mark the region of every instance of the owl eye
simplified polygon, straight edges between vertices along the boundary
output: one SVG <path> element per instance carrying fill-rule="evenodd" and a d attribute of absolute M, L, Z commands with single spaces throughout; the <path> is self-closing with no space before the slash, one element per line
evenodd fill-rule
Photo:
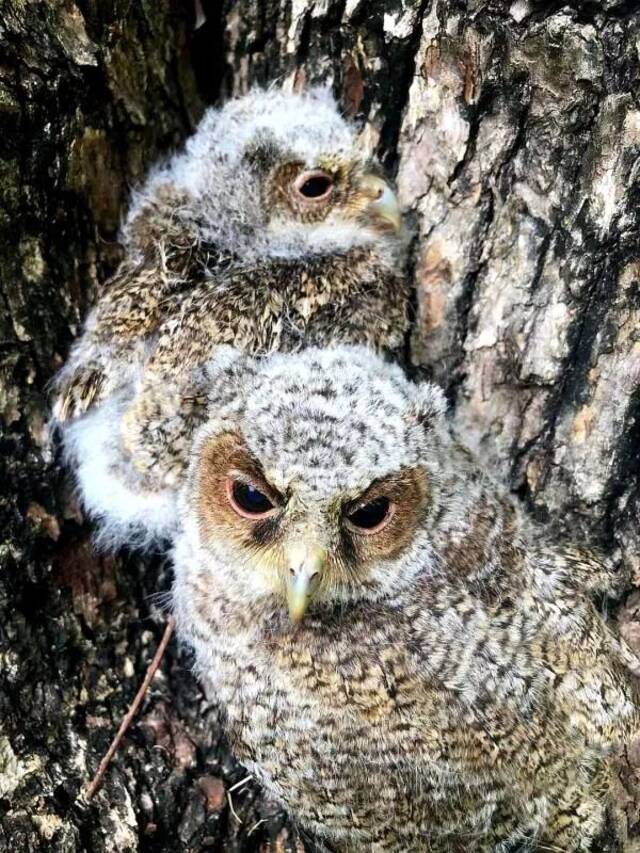
<path fill-rule="evenodd" d="M 393 515 L 393 506 L 387 497 L 381 496 L 369 502 L 359 505 L 354 509 L 347 512 L 346 517 L 350 525 L 360 533 L 369 534 L 377 533 L 384 527 Z"/>
<path fill-rule="evenodd" d="M 230 478 L 227 481 L 227 495 L 230 505 L 239 516 L 246 518 L 257 519 L 267 516 L 275 507 L 271 499 L 251 483 Z"/>
<path fill-rule="evenodd" d="M 326 200 L 331 194 L 333 190 L 333 180 L 331 176 L 319 170 L 302 173 L 296 180 L 294 186 L 294 191 L 306 201 L 317 202 Z"/>

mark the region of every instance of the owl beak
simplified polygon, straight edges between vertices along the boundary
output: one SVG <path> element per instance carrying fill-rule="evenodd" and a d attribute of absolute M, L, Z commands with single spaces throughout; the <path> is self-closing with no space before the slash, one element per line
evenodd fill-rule
<path fill-rule="evenodd" d="M 366 197 L 371 199 L 366 208 L 369 215 L 374 219 L 379 220 L 395 232 L 399 232 L 402 225 L 402 220 L 399 205 L 395 194 L 389 185 L 381 178 L 375 175 L 364 175 L 360 182 L 360 189 Z"/>
<path fill-rule="evenodd" d="M 309 546 L 303 543 L 295 543 L 288 551 L 288 556 L 290 569 L 287 580 L 287 601 L 290 618 L 295 625 L 302 620 L 312 598 L 320 584 L 327 559 L 327 552 L 322 547 L 315 545 Z"/>

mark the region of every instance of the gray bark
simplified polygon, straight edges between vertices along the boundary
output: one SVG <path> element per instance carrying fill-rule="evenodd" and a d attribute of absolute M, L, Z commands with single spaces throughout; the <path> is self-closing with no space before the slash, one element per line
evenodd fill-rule
<path fill-rule="evenodd" d="M 0 372 L 2 496 L 0 500 L 0 849 L 57 851 L 294 850 L 295 830 L 251 782 L 231 793 L 232 811 L 222 790 L 245 778 L 221 741 L 214 711 L 205 704 L 184 660 L 173 645 L 138 718 L 92 806 L 78 805 L 79 788 L 91 777 L 154 652 L 165 619 L 158 594 L 170 587 L 170 568 L 165 558 L 96 555 L 64 475 L 46 446 L 46 384 L 62 361 L 97 288 L 118 263 L 117 227 L 131 187 L 158 156 L 180 143 L 209 102 L 275 80 L 292 89 L 326 80 L 393 173 L 416 236 L 410 273 L 416 281 L 415 316 L 407 351 L 413 366 L 446 386 L 456 423 L 533 514 L 559 530 L 595 542 L 629 566 L 640 584 L 639 512 L 640 364 L 640 13 L 635 2 L 562 3 L 442 0 L 323 0 L 202 2 L 206 23 L 195 30 L 198 11 L 190 2 L 56 0 L 46 3 L 0 0 L 0 288 L 2 298 Z M 620 792 L 631 835 L 639 830 L 634 792 L 640 760 L 632 751 L 623 779 L 631 798 Z M 637 592 L 620 610 L 623 630 L 640 649 Z"/>

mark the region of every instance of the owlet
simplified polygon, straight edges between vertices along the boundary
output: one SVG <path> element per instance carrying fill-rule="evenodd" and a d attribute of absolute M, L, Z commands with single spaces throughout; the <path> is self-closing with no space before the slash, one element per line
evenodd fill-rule
<path fill-rule="evenodd" d="M 638 732 L 637 697 L 624 669 L 632 654 L 601 619 L 583 590 L 610 584 L 606 567 L 580 548 L 555 544 L 515 506 L 446 427 L 442 394 L 435 386 L 407 382 L 400 369 L 359 346 L 274 355 L 261 361 L 228 353 L 210 375 L 208 420 L 199 431 L 181 501 L 182 531 L 176 539 L 174 604 L 179 633 L 194 647 L 197 667 L 211 698 L 220 703 L 224 725 L 238 756 L 300 823 L 339 851 L 428 851 L 587 850 L 603 829 L 610 796 L 610 756 Z"/>
<path fill-rule="evenodd" d="M 406 323 L 407 287 L 402 276 L 401 220 L 394 194 L 325 89 L 314 89 L 301 96 L 260 90 L 208 112 L 184 150 L 153 170 L 144 186 L 135 194 L 122 236 L 126 256 L 114 278 L 105 285 L 58 381 L 54 415 L 61 426 L 66 451 L 77 471 L 81 496 L 89 512 L 102 518 L 103 537 L 115 543 L 151 538 L 170 529 L 175 519 L 174 497 L 188 457 L 193 431 L 203 417 L 202 366 L 223 342 L 255 354 L 342 342 L 364 344 L 392 356 L 402 350 Z"/>

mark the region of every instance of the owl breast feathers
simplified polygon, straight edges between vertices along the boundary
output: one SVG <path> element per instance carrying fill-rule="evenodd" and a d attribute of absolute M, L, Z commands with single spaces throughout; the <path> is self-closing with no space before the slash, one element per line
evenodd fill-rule
<path fill-rule="evenodd" d="M 211 697 L 221 704 L 228 734 L 238 755 L 301 824 L 340 851 L 502 851 L 520 849 L 587 850 L 604 828 L 609 801 L 610 757 L 639 729 L 636 696 L 624 669 L 632 655 L 601 619 L 583 591 L 587 578 L 592 586 L 607 586 L 608 568 L 578 548 L 552 547 L 452 435 L 444 419 L 445 402 L 437 387 L 409 383 L 400 370 L 362 347 L 340 347 L 257 359 L 223 350 L 208 371 L 208 419 L 198 432 L 181 503 L 182 530 L 176 538 L 174 605 L 180 635 L 193 646 L 200 674 Z"/>
<path fill-rule="evenodd" d="M 54 413 L 70 460 L 77 472 L 80 494 L 88 511 L 102 520 L 102 537 L 113 544 L 150 540 L 171 530 L 175 516 L 174 497 L 184 471 L 193 433 L 203 416 L 202 368 L 222 343 L 256 354 L 336 343 L 364 344 L 394 356 L 402 350 L 406 321 L 407 288 L 402 275 L 403 239 L 397 202 L 379 168 L 325 90 L 314 89 L 301 96 L 274 91 L 256 92 L 207 113 L 185 149 L 154 169 L 134 198 L 121 236 L 126 256 L 112 280 L 105 285 L 80 337 L 57 381 Z"/>

